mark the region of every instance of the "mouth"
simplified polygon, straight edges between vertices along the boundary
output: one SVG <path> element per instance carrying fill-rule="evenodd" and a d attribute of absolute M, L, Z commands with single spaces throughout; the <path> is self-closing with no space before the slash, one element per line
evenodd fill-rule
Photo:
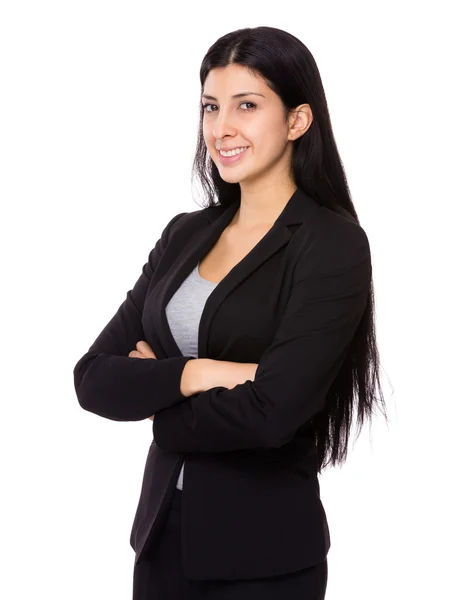
<path fill-rule="evenodd" d="M 236 162 L 239 162 L 246 154 L 249 147 L 245 147 L 243 151 L 240 151 L 240 152 L 233 155 L 225 156 L 224 157 L 218 149 L 218 158 L 219 162 L 225 165 L 232 164 Z"/>

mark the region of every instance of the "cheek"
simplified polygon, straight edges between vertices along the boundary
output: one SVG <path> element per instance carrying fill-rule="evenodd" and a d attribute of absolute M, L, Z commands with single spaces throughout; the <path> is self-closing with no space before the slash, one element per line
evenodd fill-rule
<path fill-rule="evenodd" d="M 257 155 L 262 158 L 265 156 L 269 157 L 277 154 L 280 148 L 283 144 L 281 131 L 275 128 L 273 121 L 260 120 L 241 130 L 241 137 L 250 143 Z"/>
<path fill-rule="evenodd" d="M 204 123 L 202 127 L 202 132 L 204 140 L 207 145 L 207 146 L 211 144 L 211 138 L 214 136 L 212 136 L 210 128 Z"/>
<path fill-rule="evenodd" d="M 213 126 L 211 122 L 211 119 L 203 117 L 202 127 L 202 131 L 204 139 L 210 141 L 213 139 Z"/>

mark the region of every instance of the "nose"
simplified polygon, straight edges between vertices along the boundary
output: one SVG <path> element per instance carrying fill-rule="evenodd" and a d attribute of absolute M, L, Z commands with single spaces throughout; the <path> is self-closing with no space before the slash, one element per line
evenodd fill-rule
<path fill-rule="evenodd" d="M 234 119 L 234 115 L 231 115 L 230 110 L 223 110 L 220 108 L 217 115 L 215 117 L 213 123 L 213 134 L 215 139 L 223 140 L 227 136 L 234 137 L 237 132 L 235 128 Z"/>

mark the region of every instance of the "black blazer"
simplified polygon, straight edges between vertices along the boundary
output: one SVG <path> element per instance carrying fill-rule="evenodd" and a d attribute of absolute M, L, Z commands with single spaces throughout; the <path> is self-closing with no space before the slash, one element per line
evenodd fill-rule
<path fill-rule="evenodd" d="M 170 331 L 164 307 L 195 266 L 209 252 L 237 210 L 240 201 L 226 208 L 218 206 L 176 215 L 164 229 L 134 287 L 87 352 L 74 367 L 74 386 L 81 407 L 105 418 L 122 421 L 142 420 L 154 414 L 152 441 L 145 466 L 142 487 L 130 538 L 138 562 L 150 545 L 156 543 L 185 457 L 182 507 L 184 576 L 195 580 L 269 577 L 306 568 L 324 560 L 331 544 L 318 481 L 319 467 L 314 439 L 314 417 L 323 410 L 328 392 L 338 372 L 366 306 L 371 276 L 371 259 L 368 239 L 362 226 L 320 205 L 298 187 L 268 233 L 259 242 L 212 291 L 202 313 L 198 335 L 198 358 L 258 363 L 255 378 L 233 388 L 216 387 L 185 399 L 180 392 L 181 373 L 190 356 L 183 357 Z M 127 357 L 139 340 L 147 340 L 158 360 Z"/>

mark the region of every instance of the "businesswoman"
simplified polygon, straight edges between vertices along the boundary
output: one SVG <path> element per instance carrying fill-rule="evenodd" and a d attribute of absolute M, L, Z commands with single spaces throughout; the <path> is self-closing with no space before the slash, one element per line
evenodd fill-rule
<path fill-rule="evenodd" d="M 328 574 L 329 529 L 317 478 L 322 468 L 345 461 L 353 411 L 356 407 L 359 427 L 372 415 L 376 402 L 384 409 L 375 336 L 371 256 L 368 238 L 356 215 L 335 141 L 319 72 L 310 51 L 293 35 L 273 27 L 239 29 L 220 38 L 210 47 L 201 64 L 200 130 L 194 168 L 207 197 L 204 209 L 176 214 L 163 230 L 137 280 L 120 307 L 74 368 L 74 385 L 81 407 L 105 418 L 124 421 L 152 419 L 152 436 L 129 542 L 135 551 L 133 600 L 312 600 L 325 598 Z"/>

